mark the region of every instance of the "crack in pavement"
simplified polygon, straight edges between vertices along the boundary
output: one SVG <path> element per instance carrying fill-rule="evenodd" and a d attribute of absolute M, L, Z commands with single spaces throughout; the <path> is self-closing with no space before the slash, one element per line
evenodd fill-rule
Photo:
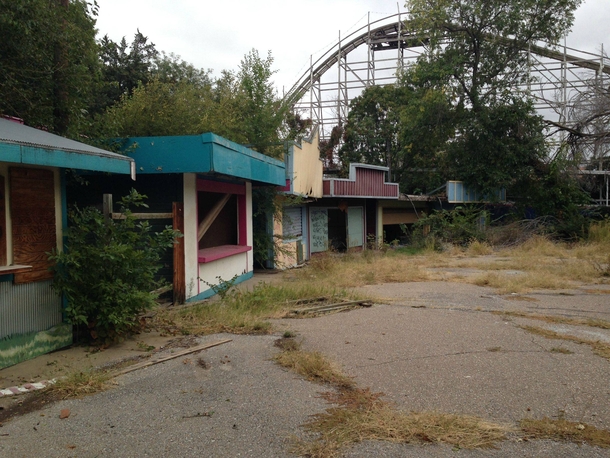
<path fill-rule="evenodd" d="M 378 363 L 374 363 L 363 365 L 359 365 L 353 367 L 358 368 L 372 367 L 395 363 L 396 362 L 410 361 L 423 359 L 442 358 L 442 357 L 457 356 L 473 354 L 496 353 L 518 353 L 522 354 L 529 353 L 545 353 L 548 351 L 546 349 L 541 351 L 530 351 L 508 350 L 502 350 L 494 351 L 486 350 L 470 351 L 440 354 L 421 356 L 405 358 L 399 358 L 391 360 Z"/>

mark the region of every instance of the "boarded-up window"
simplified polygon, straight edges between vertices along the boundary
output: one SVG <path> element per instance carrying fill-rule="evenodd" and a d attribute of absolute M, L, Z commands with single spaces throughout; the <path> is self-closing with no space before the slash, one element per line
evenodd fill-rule
<path fill-rule="evenodd" d="M 282 225 L 283 237 L 286 239 L 296 239 L 302 237 L 302 209 L 299 207 L 294 207 L 290 208 L 284 208 L 282 219 Z"/>
<path fill-rule="evenodd" d="M 26 168 L 10 168 L 10 212 L 12 223 L 13 249 L 13 264 L 32 266 L 32 270 L 24 273 L 15 274 L 14 283 L 23 283 L 49 279 L 53 276 L 49 269 L 52 264 L 48 259 L 47 253 L 54 249 L 56 245 L 55 201 L 54 188 L 54 176 L 52 171 Z"/>

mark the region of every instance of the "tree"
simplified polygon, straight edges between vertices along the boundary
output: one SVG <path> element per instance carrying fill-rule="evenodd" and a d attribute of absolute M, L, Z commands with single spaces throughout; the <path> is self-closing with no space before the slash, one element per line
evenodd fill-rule
<path fill-rule="evenodd" d="M 121 100 L 124 95 L 130 96 L 139 85 L 145 84 L 152 79 L 152 71 L 158 52 L 153 43 L 149 43 L 147 38 L 138 29 L 132 42 L 128 44 L 124 36 L 119 43 L 114 42 L 106 34 L 99 42 L 99 57 L 102 68 L 101 72 L 102 81 L 98 94 L 98 99 L 93 112 L 99 113 Z"/>
<path fill-rule="evenodd" d="M 125 94 L 119 102 L 107 109 L 104 115 L 99 118 L 99 130 L 106 137 L 151 136 L 192 135 L 199 134 L 207 130 L 203 120 L 209 110 L 211 102 L 211 89 L 208 85 L 201 87 L 188 82 L 164 82 L 156 79 L 146 84 L 142 84 L 134 89 L 131 96 Z"/>
<path fill-rule="evenodd" d="M 158 81 L 166 83 L 189 83 L 198 88 L 202 88 L 211 86 L 212 80 L 210 76 L 211 70 L 198 69 L 191 64 L 181 59 L 179 55 L 172 53 L 167 54 L 161 51 L 154 60 L 154 64 L 151 73 L 152 78 Z"/>
<path fill-rule="evenodd" d="M 455 132 L 448 144 L 447 169 L 455 177 L 484 192 L 500 187 L 508 187 L 527 177 L 533 164 L 547 156 L 542 139 L 543 126 L 533 109 L 526 93 L 518 90 L 519 85 L 527 80 L 527 45 L 540 40 L 555 43 L 570 29 L 574 17 L 574 11 L 583 0 L 486 0 L 407 0 L 410 16 L 408 24 L 428 46 L 418 65 L 434 68 L 439 75 L 448 77 L 445 89 L 451 96 Z"/>
<path fill-rule="evenodd" d="M 399 133 L 402 108 L 408 104 L 411 94 L 406 87 L 390 85 L 388 86 L 373 86 L 366 89 L 362 94 L 351 101 L 350 108 L 343 138 L 343 143 L 339 152 L 339 157 L 345 170 L 351 162 L 361 162 L 374 165 L 381 165 L 389 168 L 391 181 L 399 181 L 404 166 L 403 161 L 403 147 Z"/>
<path fill-rule="evenodd" d="M 22 118 L 26 124 L 47 129 L 58 134 L 76 136 L 85 121 L 84 117 L 91 102 L 98 72 L 97 49 L 95 41 L 95 25 L 96 7 L 83 0 L 24 0 L 17 2 L 6 0 L 0 0 L 0 33 L 2 40 L 0 51 L 0 114 Z"/>
<path fill-rule="evenodd" d="M 257 50 L 253 49 L 245 55 L 241 62 L 237 76 L 243 104 L 242 109 L 242 127 L 248 142 L 256 151 L 278 157 L 283 153 L 281 133 L 288 111 L 288 107 L 284 105 L 277 95 L 271 78 L 275 72 L 272 68 L 273 60 L 270 50 L 265 59 L 261 58 Z"/>
<path fill-rule="evenodd" d="M 454 130 L 451 102 L 437 75 L 424 74 L 424 66 L 420 64 L 399 75 L 397 84 L 393 86 L 373 86 L 368 88 L 358 97 L 351 102 L 350 110 L 345 127 L 344 142 L 339 153 L 345 173 L 350 162 L 362 162 L 390 167 L 390 180 L 400 183 L 401 192 L 412 193 L 428 192 L 440 186 L 447 177 L 443 175 L 446 145 Z"/>
<path fill-rule="evenodd" d="M 574 20 L 574 12 L 582 0 L 413 0 L 407 0 L 407 9 L 411 12 L 408 24 L 428 45 L 427 55 L 450 73 L 461 102 L 469 105 L 475 113 L 484 106 L 511 99 L 516 87 L 527 78 L 526 65 L 528 44 L 543 41 L 554 44 L 568 32 Z"/>

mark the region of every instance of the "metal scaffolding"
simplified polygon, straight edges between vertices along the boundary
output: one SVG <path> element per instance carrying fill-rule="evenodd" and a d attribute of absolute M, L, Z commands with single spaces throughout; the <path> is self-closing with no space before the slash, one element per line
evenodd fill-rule
<path fill-rule="evenodd" d="M 399 70 L 413 63 L 423 51 L 425 46 L 408 27 L 406 21 L 408 13 L 400 12 L 374 21 L 368 16 L 366 24 L 343 38 L 339 32 L 338 42 L 315 60 L 311 56 L 309 67 L 285 96 L 293 105 L 295 111 L 312 119 L 320 128 L 321 139 L 329 139 L 333 127 L 346 123 L 350 102 L 369 86 L 394 84 Z M 528 93 L 533 97 L 537 111 L 547 120 L 572 128 L 582 129 L 577 114 L 590 99 L 592 81 L 605 95 L 610 77 L 610 59 L 604 56 L 603 49 L 598 53 L 591 53 L 568 47 L 565 41 L 562 45 L 554 46 L 543 43 L 532 44 L 527 50 L 529 83 L 514 89 Z M 584 146 L 587 153 L 582 159 L 583 168 L 591 169 L 593 163 L 600 172 L 608 168 L 606 159 L 610 156 L 610 138 L 591 140 L 590 147 Z M 564 144 L 565 132 L 559 129 L 551 142 L 556 147 L 552 155 L 560 154 L 563 150 L 559 146 Z M 608 200 L 608 194 L 604 199 L 600 193 L 600 200 Z M 607 180 L 607 172 L 602 175 Z"/>

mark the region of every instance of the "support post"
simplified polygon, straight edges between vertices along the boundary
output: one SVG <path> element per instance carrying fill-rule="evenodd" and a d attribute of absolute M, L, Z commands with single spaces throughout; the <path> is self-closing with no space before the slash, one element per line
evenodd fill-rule
<path fill-rule="evenodd" d="M 174 244 L 173 251 L 173 305 L 186 303 L 186 286 L 185 263 L 185 257 L 184 236 L 178 238 Z M 173 229 L 184 234 L 184 206 L 182 202 L 173 202 Z"/>
<path fill-rule="evenodd" d="M 107 222 L 112 218 L 113 208 L 113 199 L 112 194 L 103 194 L 103 214 L 106 221 Z"/>

